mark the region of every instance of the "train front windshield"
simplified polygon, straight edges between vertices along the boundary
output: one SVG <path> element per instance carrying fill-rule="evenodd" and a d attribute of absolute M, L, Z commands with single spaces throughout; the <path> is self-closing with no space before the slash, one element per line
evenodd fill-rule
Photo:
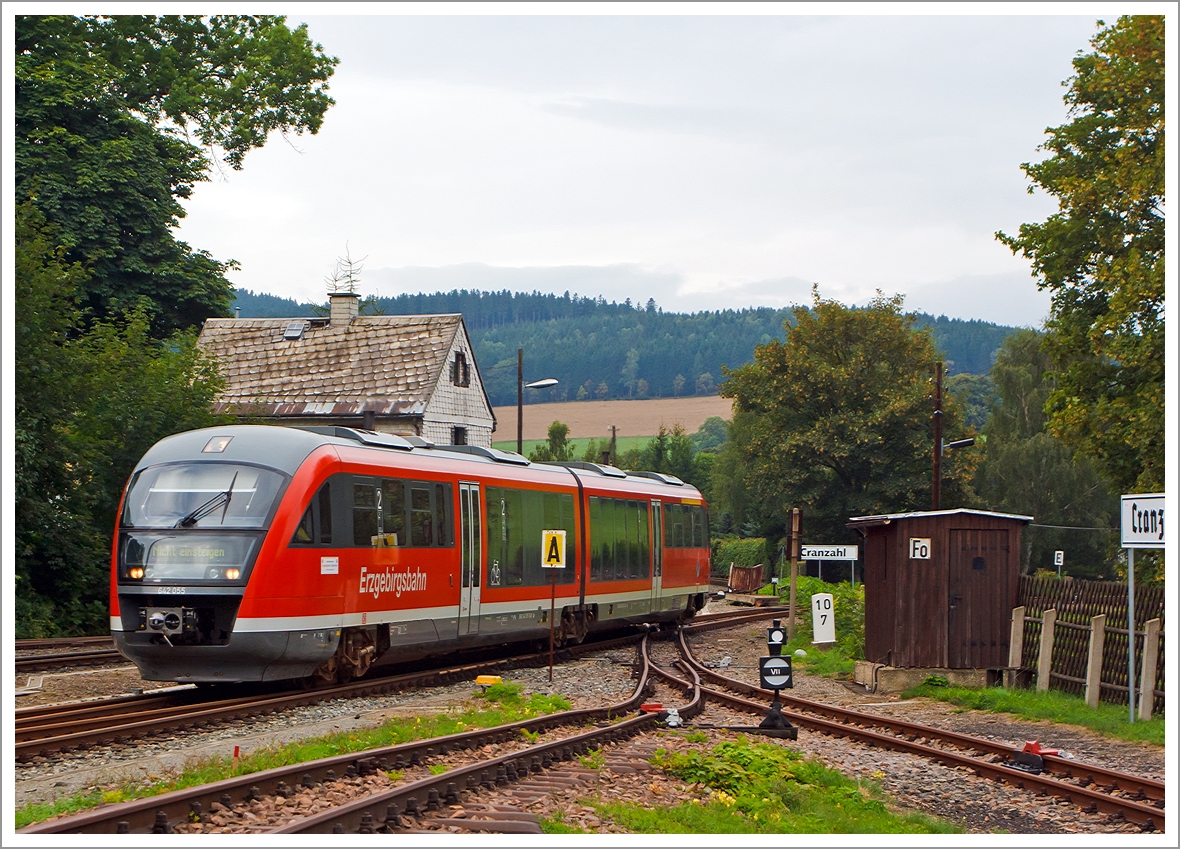
<path fill-rule="evenodd" d="M 211 581 L 237 583 L 245 580 L 264 534 L 264 530 L 286 479 L 278 472 L 248 465 L 223 463 L 189 463 L 154 466 L 137 473 L 129 487 L 120 524 L 119 571 L 121 580 L 138 582 Z"/>

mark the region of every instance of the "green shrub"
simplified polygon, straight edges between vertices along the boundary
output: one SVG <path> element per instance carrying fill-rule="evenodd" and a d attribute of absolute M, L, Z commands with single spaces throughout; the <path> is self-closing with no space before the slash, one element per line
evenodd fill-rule
<path fill-rule="evenodd" d="M 760 537 L 724 539 L 718 542 L 714 556 L 714 565 L 719 574 L 727 575 L 730 564 L 746 568 L 767 563 L 766 544 L 766 539 Z"/>
<path fill-rule="evenodd" d="M 811 596 L 818 593 L 832 593 L 835 613 L 836 642 L 842 653 L 851 659 L 864 659 L 864 585 L 858 583 L 854 589 L 848 582 L 831 584 L 809 576 L 801 576 L 797 579 L 796 594 L 799 622 L 797 633 L 808 635 L 809 642 L 812 631 Z M 789 592 L 789 581 L 785 579 L 779 588 L 781 596 L 787 599 Z"/>

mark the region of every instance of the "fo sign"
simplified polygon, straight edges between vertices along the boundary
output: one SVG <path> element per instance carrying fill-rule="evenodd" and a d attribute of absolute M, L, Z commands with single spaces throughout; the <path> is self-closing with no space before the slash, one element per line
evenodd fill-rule
<path fill-rule="evenodd" d="M 931 559 L 931 538 L 909 538 L 909 558 L 927 560 Z"/>
<path fill-rule="evenodd" d="M 760 675 L 762 688 L 774 690 L 793 687 L 791 658 L 787 657 L 771 656 L 760 658 Z"/>

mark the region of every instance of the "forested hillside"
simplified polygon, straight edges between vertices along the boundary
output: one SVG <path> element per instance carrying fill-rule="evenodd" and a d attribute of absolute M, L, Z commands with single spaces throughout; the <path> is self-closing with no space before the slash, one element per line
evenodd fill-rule
<path fill-rule="evenodd" d="M 713 393 L 724 378 L 722 367 L 736 368 L 750 362 L 755 346 L 784 336 L 783 322 L 791 319 L 791 310 L 766 308 L 712 311 L 689 314 L 664 311 L 651 300 L 643 307 L 568 294 L 459 291 L 369 299 L 362 303 L 363 312 L 393 314 L 462 313 L 475 347 L 478 363 L 493 404 L 514 404 L 516 396 L 516 349 L 524 349 L 526 381 L 555 376 L 560 382 L 553 390 L 531 392 L 528 401 L 667 397 Z M 990 323 L 918 314 L 917 325 L 931 327 L 935 341 L 947 358 L 949 373 L 987 374 L 1003 339 L 1014 329 Z M 327 309 L 324 305 L 300 304 L 292 300 L 239 289 L 236 301 L 243 317 L 281 317 L 307 315 Z"/>

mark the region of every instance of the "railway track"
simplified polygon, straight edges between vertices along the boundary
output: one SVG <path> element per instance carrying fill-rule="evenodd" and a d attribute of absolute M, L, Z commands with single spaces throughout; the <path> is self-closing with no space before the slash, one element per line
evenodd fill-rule
<path fill-rule="evenodd" d="M 480 801 L 480 794 L 512 784 L 510 799 L 534 799 L 560 788 L 580 787 L 596 774 L 577 765 L 577 757 L 597 748 L 612 752 L 607 763 L 643 763 L 655 748 L 632 737 L 657 727 L 657 715 L 649 713 L 611 722 L 634 711 L 658 676 L 686 693 L 686 704 L 678 710 L 685 719 L 699 714 L 707 698 L 727 707 L 763 715 L 773 694 L 707 670 L 696 661 L 684 637 L 685 631 L 722 626 L 722 616 L 682 629 L 677 638 L 684 678 L 651 665 L 645 637 L 639 648 L 642 664 L 639 682 L 631 698 L 609 708 L 567 712 L 494 729 L 427 740 L 277 769 L 63 818 L 23 829 L 28 833 L 164 833 L 188 830 L 187 823 L 210 822 L 209 811 L 223 820 L 266 809 L 266 799 L 280 797 L 300 805 L 327 795 L 341 795 L 340 782 L 351 799 L 327 809 L 300 813 L 277 824 L 252 830 L 280 834 L 472 831 L 503 833 L 540 833 L 536 817 L 513 805 Z M 786 716 L 801 728 L 926 757 L 1041 793 L 1046 793 L 1163 831 L 1162 783 L 1088 765 L 1046 757 L 1046 769 L 1080 783 L 1013 770 L 995 759 L 1012 756 L 1011 749 L 985 740 L 797 698 L 780 696 Z M 430 763 L 432 773 L 388 787 L 362 788 L 381 773 Z M 449 764 L 446 759 L 490 742 L 516 740 L 519 747 L 495 757 Z M 596 720 L 603 726 L 554 736 L 536 745 L 519 745 L 521 730 L 533 734 Z M 701 685 L 701 678 L 753 697 L 759 701 Z M 1110 786 L 1113 792 L 1094 790 L 1091 786 Z M 1129 798 L 1129 794 L 1145 797 L 1146 803 Z M 756 614 L 729 620 L 739 622 Z"/>
<path fill-rule="evenodd" d="M 985 739 L 791 696 L 780 693 L 784 716 L 800 728 L 930 758 L 953 767 L 965 767 L 986 778 L 1005 782 L 1027 790 L 1066 799 L 1088 811 L 1120 816 L 1149 830 L 1165 831 L 1164 782 L 1046 754 L 1041 775 L 1009 765 L 1014 754 L 1012 747 Z M 677 638 L 685 665 L 703 680 L 759 700 L 735 696 L 722 690 L 705 689 L 706 697 L 751 713 L 765 713 L 774 693 L 725 676 L 703 666 L 692 654 L 682 631 Z"/>
<path fill-rule="evenodd" d="M 14 665 L 16 673 L 25 673 L 66 667 L 87 666 L 98 666 L 119 663 L 130 666 L 129 661 L 115 649 L 92 648 L 83 650 L 34 654 L 16 657 Z"/>
<path fill-rule="evenodd" d="M 276 833 L 371 833 L 377 830 L 414 831 L 414 821 L 465 795 L 541 773 L 602 746 L 625 740 L 656 725 L 658 714 L 648 713 L 618 719 L 635 713 L 650 685 L 645 635 L 640 643 L 641 671 L 632 697 L 610 707 L 569 711 L 493 728 L 429 739 L 270 770 L 145 799 L 113 805 L 27 827 L 20 833 L 53 834 L 82 833 L 171 833 L 184 823 L 200 822 L 211 810 L 225 811 L 242 810 L 263 797 L 286 797 L 303 788 L 318 788 L 327 794 L 335 783 L 422 764 L 493 743 L 523 739 L 522 731 L 533 735 L 561 727 L 575 726 L 577 731 L 491 758 L 479 759 L 386 789 L 308 816 L 296 816 L 269 831 Z M 526 820 L 501 817 L 479 818 L 469 818 L 468 826 L 479 820 L 476 829 L 506 832 L 540 831 L 520 825 Z M 592 721 L 602 727 L 585 728 Z"/>
<path fill-rule="evenodd" d="M 156 734 L 181 729 L 197 729 L 242 718 L 249 718 L 334 699 L 368 697 L 416 688 L 446 685 L 518 666 L 542 665 L 548 662 L 548 651 L 486 661 L 449 666 L 403 674 L 369 678 L 327 688 L 262 694 L 252 693 L 214 699 L 198 688 L 77 703 L 49 705 L 20 709 L 15 712 L 14 751 L 17 762 L 108 744 L 124 744 Z M 724 627 L 777 614 L 772 607 L 699 617 L 691 627 L 696 630 Z M 557 657 L 563 660 L 636 642 L 640 636 L 634 635 L 588 643 L 559 650 Z"/>
<path fill-rule="evenodd" d="M 36 650 L 61 650 L 69 648 L 85 648 L 108 647 L 114 646 L 111 636 L 82 636 L 80 637 L 48 638 L 40 639 L 19 639 L 14 641 L 16 652 Z"/>

